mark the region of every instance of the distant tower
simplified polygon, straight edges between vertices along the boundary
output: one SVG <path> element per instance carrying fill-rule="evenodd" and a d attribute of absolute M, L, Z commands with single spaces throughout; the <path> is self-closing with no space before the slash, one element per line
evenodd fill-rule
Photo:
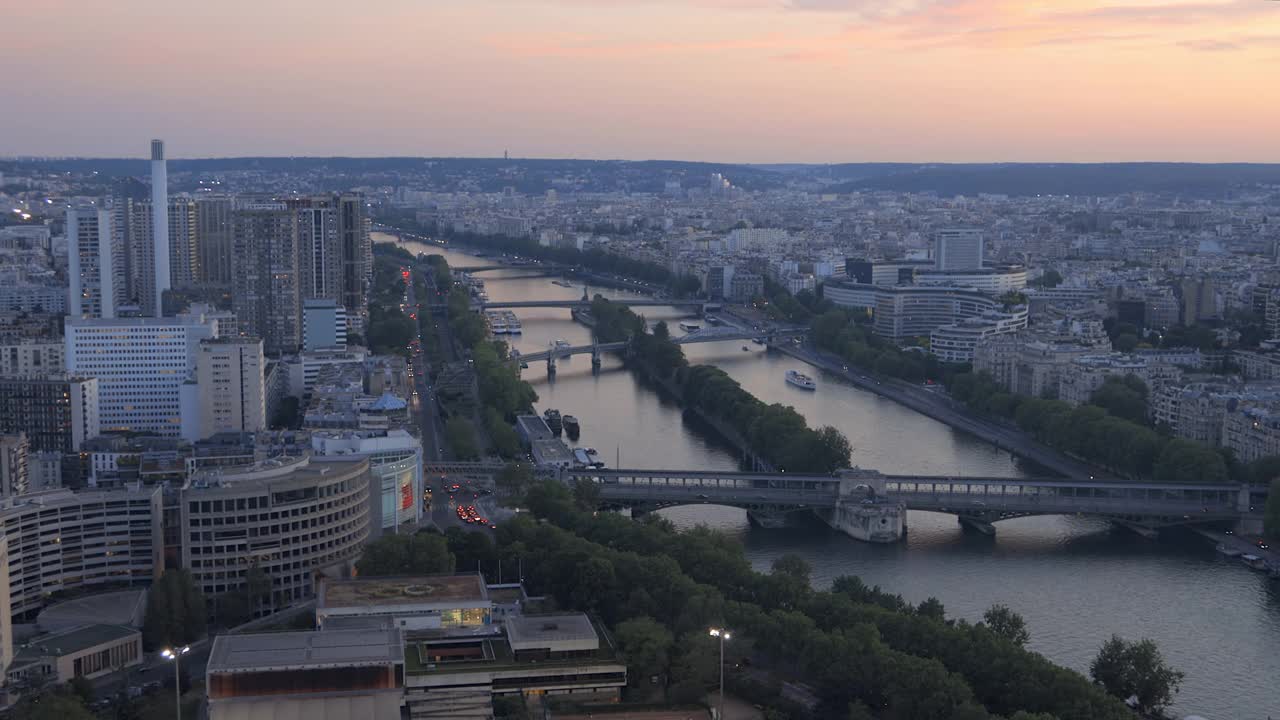
<path fill-rule="evenodd" d="M 504 149 L 504 160 L 508 160 L 509 159 L 509 155 L 508 151 Z"/>
<path fill-rule="evenodd" d="M 152 233 L 154 266 L 155 316 L 163 316 L 162 294 L 171 287 L 170 274 L 169 222 L 168 211 L 167 173 L 163 140 L 153 139 L 151 143 L 152 219 Z"/>

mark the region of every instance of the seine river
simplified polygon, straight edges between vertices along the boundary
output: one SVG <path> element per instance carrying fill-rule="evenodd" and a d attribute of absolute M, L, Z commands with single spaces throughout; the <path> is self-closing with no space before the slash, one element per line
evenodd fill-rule
<path fill-rule="evenodd" d="M 751 563 L 763 570 L 784 553 L 796 553 L 811 563 L 815 587 L 827 587 L 836 576 L 852 574 L 916 603 L 934 595 L 944 603 L 949 616 L 977 620 L 991 603 L 1006 603 L 1024 616 L 1032 634 L 1030 647 L 1063 665 L 1085 672 L 1097 649 L 1111 635 L 1155 638 L 1170 663 L 1188 674 L 1173 710 L 1179 715 L 1198 714 L 1212 720 L 1280 719 L 1280 584 L 1216 555 L 1208 543 L 1187 533 L 1150 541 L 1098 521 L 1072 517 L 1039 517 L 1000 522 L 995 538 L 963 531 L 951 515 L 910 512 L 908 539 L 892 546 L 861 544 L 817 522 L 811 528 L 764 530 L 749 526 L 741 509 L 702 505 L 662 511 L 681 527 L 705 524 L 740 536 Z M 1005 451 L 808 367 L 820 384 L 816 394 L 797 390 L 783 383 L 784 371 L 801 363 L 751 344 L 727 342 L 686 346 L 690 361 L 718 365 L 760 399 L 793 405 L 813 426 L 831 424 L 845 433 L 854 449 L 853 464 L 886 472 L 952 475 L 1024 476 L 1031 473 Z M 683 421 L 680 409 L 643 385 L 613 357 L 606 357 L 601 373 L 593 376 L 588 355 L 560 361 L 555 381 L 548 381 L 544 367 L 534 362 L 523 374 L 539 393 L 538 409 L 553 407 L 579 418 L 583 429 L 578 444 L 596 448 L 610 467 L 732 469 L 740 462 L 732 451 Z M 572 321 L 566 309 L 518 309 L 524 333 L 510 341 L 524 353 L 542 350 L 559 338 L 576 345 L 590 343 L 590 330 Z M 583 289 L 554 286 L 549 278 L 519 278 L 520 270 L 482 273 L 492 300 L 543 300 L 579 298 Z M 452 265 L 489 264 L 484 258 L 407 242 L 406 249 L 444 254 Z M 667 319 L 674 333 L 681 312 L 667 308 L 645 308 L 649 320 Z M 620 298 L 623 290 L 589 290 Z M 375 233 L 377 242 L 394 239 Z"/>

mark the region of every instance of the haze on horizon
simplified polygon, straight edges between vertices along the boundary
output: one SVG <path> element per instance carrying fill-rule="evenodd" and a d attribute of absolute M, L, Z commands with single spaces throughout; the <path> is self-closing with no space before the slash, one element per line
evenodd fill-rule
<path fill-rule="evenodd" d="M 172 157 L 269 155 L 424 156 L 553 157 L 704 160 L 728 162 L 1280 161 L 1280 2 L 1260 0 L 376 0 L 353 4 L 321 0 L 230 0 L 200 4 L 139 0 L 105 3 L 0 0 L 0 66 L 11 70 L 0 115 L 0 155 L 145 157 L 149 138 L 165 137 Z"/>

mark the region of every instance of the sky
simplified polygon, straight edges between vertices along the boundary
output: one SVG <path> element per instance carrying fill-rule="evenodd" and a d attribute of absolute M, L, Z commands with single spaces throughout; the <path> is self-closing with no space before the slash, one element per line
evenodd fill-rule
<path fill-rule="evenodd" d="M 727 162 L 1079 162 L 1135 160 L 1280 162 L 1280 0 L 458 0 L 216 0 L 0 0 L 0 66 L 9 72 L 0 103 L 0 155 L 147 157 L 149 138 L 165 138 L 170 157 L 273 155 L 552 157 L 703 160 Z"/>

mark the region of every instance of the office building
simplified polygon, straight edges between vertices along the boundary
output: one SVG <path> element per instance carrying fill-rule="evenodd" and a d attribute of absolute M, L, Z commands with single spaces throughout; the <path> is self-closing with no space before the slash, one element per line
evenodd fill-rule
<path fill-rule="evenodd" d="M 10 592 L 9 560 L 7 538 L 0 533 L 0 698 L 4 697 L 4 690 L 2 686 L 6 684 L 7 672 L 12 662 L 14 655 L 12 623 L 12 612 Z"/>
<path fill-rule="evenodd" d="M 954 323 L 936 328 L 930 333 L 930 351 L 943 362 L 958 363 L 973 362 L 976 347 L 993 337 L 1015 333 L 1026 328 L 1028 321 L 1028 311 L 1024 305 L 1007 311 L 987 311 L 978 316 L 961 319 Z"/>
<path fill-rule="evenodd" d="M 197 280 L 199 284 L 229 288 L 232 284 L 233 268 L 232 218 L 233 200 L 231 196 L 197 196 L 195 200 L 195 213 L 196 229 L 195 233 Z"/>
<path fill-rule="evenodd" d="M 301 299 L 330 298 L 343 305 L 352 332 L 363 333 L 367 322 L 369 289 L 372 278 L 372 248 L 368 217 L 363 196 L 352 192 L 288 199 L 287 206 L 297 211 L 298 239 L 296 244 L 298 256 L 298 286 Z"/>
<path fill-rule="evenodd" d="M 404 646 L 400 631 L 393 629 L 357 629 L 320 632 L 289 632 L 262 634 L 220 635 L 214 639 L 206 671 L 209 720 L 268 720 L 288 718 L 338 718 L 366 720 L 401 720 L 404 697 Z"/>
<path fill-rule="evenodd" d="M 0 342 L 0 376 L 44 376 L 49 374 L 60 373 L 65 370 L 65 344 L 58 340 L 24 340 L 16 341 Z"/>
<path fill-rule="evenodd" d="M 218 337 L 218 322 L 199 311 L 167 318 L 132 318 L 93 320 L 68 319 L 65 329 L 66 361 L 69 372 L 97 378 L 99 385 L 100 414 L 102 429 L 109 432 L 139 432 L 171 437 L 181 435 L 182 385 L 194 372 L 200 341 Z"/>
<path fill-rule="evenodd" d="M 233 271 L 232 283 L 234 311 L 243 333 L 264 339 L 264 351 L 272 356 L 296 352 L 301 345 L 301 299 L 298 268 L 298 213 L 282 202 L 239 201 L 232 212 Z"/>
<path fill-rule="evenodd" d="M 125 279 L 122 275 L 123 265 L 120 249 L 114 246 L 111 213 L 103 208 L 88 206 L 68 209 L 66 219 L 68 254 L 68 315 L 74 318 L 111 318 L 115 316 L 116 306 L 123 298 Z"/>
<path fill-rule="evenodd" d="M 29 488 L 29 461 L 30 445 L 24 432 L 13 435 L 0 435 L 0 497 L 9 497 L 27 492 Z"/>
<path fill-rule="evenodd" d="M 1003 304 L 990 295 L 968 288 L 922 285 L 879 286 L 833 280 L 824 284 L 824 297 L 839 306 L 868 310 L 873 314 L 873 332 L 896 342 L 928 336 L 937 328 L 955 323 L 966 318 L 978 317 L 991 311 L 1004 312 Z M 1025 325 L 1025 306 L 1020 311 Z"/>
<path fill-rule="evenodd" d="M 914 278 L 915 283 L 923 285 L 943 285 L 955 287 L 966 287 L 996 295 L 1002 295 L 1009 292 L 1019 292 L 1025 288 L 1027 283 L 1027 273 L 1025 268 L 1020 266 L 1006 266 L 969 270 L 953 270 L 947 271 L 928 269 L 916 271 Z"/>
<path fill-rule="evenodd" d="M 327 298 L 305 300 L 303 304 L 303 351 L 307 352 L 325 349 L 345 350 L 347 343 L 347 326 L 346 309 L 340 302 Z"/>
<path fill-rule="evenodd" d="M 372 513 L 369 525 L 372 538 L 386 531 L 394 531 L 402 523 L 416 523 L 422 519 L 422 497 L 425 490 L 421 441 L 401 428 L 384 431 L 318 430 L 311 433 L 312 450 L 317 457 L 368 458 L 370 466 L 370 508 Z"/>
<path fill-rule="evenodd" d="M 935 252 L 934 257 L 937 271 L 961 271 L 982 269 L 984 254 L 984 238 L 981 231 L 973 229 L 943 229 L 935 232 Z"/>
<path fill-rule="evenodd" d="M 268 613 L 314 594 L 317 574 L 349 575 L 369 532 L 369 460 L 325 459 L 305 457 L 278 457 L 251 466 L 218 468 L 197 471 L 180 492 L 182 566 L 189 569 L 197 586 L 211 599 L 243 586 L 248 568 L 257 566 L 272 579 L 270 595 L 253 611 L 258 614 Z"/>
<path fill-rule="evenodd" d="M 24 433 L 33 452 L 45 451 L 66 454 L 78 453 L 85 441 L 100 434 L 101 428 L 99 413 L 99 380 L 93 377 L 59 376 L 24 378 L 0 377 L 0 434 Z"/>
<path fill-rule="evenodd" d="M 145 586 L 163 572 L 162 488 L 134 486 L 118 490 L 75 492 L 60 490 L 31 493 L 0 500 L 0 527 L 8 541 L 10 602 L 14 616 L 32 615 L 50 601 L 50 594 L 101 584 L 135 583 Z"/>
<path fill-rule="evenodd" d="M 197 349 L 194 382 L 185 384 L 184 390 L 195 395 L 184 399 L 182 417 L 184 424 L 183 436 L 192 442 L 223 432 L 256 432 L 266 429 L 265 361 L 262 341 L 257 338 L 238 336 L 202 340 Z"/>
<path fill-rule="evenodd" d="M 157 317 L 162 313 L 164 292 L 170 289 L 171 285 L 167 172 L 163 140 L 156 139 L 151 141 L 151 193 L 153 264 L 153 293 L 148 301 L 154 309 L 154 313 Z"/>

